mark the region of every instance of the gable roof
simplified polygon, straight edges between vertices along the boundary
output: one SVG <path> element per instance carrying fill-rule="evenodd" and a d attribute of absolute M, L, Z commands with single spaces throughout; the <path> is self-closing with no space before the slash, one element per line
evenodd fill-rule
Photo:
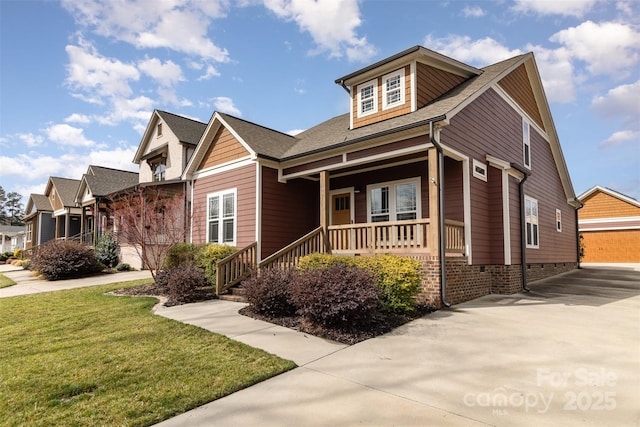
<path fill-rule="evenodd" d="M 597 192 L 601 192 L 637 207 L 640 207 L 640 201 L 634 198 L 619 192 L 606 187 L 602 187 L 597 185 L 577 196 L 579 200 L 584 203 L 585 200 Z"/>
<path fill-rule="evenodd" d="M 27 213 L 29 210 L 30 204 L 35 207 L 37 211 L 52 211 L 52 207 L 48 197 L 44 195 L 38 194 L 31 194 L 29 200 L 27 204 Z"/>
<path fill-rule="evenodd" d="M 80 184 L 80 180 L 57 177 L 50 177 L 45 190 L 45 195 L 49 196 L 53 186 L 55 188 L 62 202 L 65 207 L 75 207 L 75 197 Z"/>
<path fill-rule="evenodd" d="M 151 116 L 134 157 L 133 163 L 138 164 L 147 146 L 158 118 L 161 118 L 176 136 L 181 143 L 195 146 L 199 142 L 202 135 L 208 124 L 171 113 L 159 110 L 154 110 Z"/>
<path fill-rule="evenodd" d="M 77 203 L 81 200 L 86 188 L 88 188 L 93 196 L 106 196 L 110 194 L 135 185 L 138 183 L 138 173 L 104 167 L 102 166 L 90 165 L 86 174 L 84 174 L 78 187 L 75 198 Z"/>

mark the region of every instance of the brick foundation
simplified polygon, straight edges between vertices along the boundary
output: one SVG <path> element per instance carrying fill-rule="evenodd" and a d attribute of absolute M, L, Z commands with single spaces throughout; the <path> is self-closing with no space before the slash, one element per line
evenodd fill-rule
<path fill-rule="evenodd" d="M 468 265 L 466 257 L 452 257 L 446 259 L 446 277 L 447 283 L 446 296 L 448 303 L 457 304 L 490 294 L 513 294 L 522 291 L 522 271 L 520 265 Z M 440 297 L 440 263 L 436 257 L 414 257 L 422 261 L 422 291 L 418 298 L 418 303 L 440 308 L 442 304 Z M 533 282 L 577 268 L 577 263 L 572 262 L 564 263 L 527 264 L 527 283 Z"/>

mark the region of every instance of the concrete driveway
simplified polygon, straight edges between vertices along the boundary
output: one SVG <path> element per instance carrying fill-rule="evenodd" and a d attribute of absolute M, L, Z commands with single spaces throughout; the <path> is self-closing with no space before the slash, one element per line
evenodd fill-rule
<path fill-rule="evenodd" d="M 531 293 L 508 296 L 492 295 L 442 310 L 410 323 L 387 335 L 333 351 L 294 370 L 208 404 L 160 424 L 164 426 L 349 426 L 353 425 L 384 426 L 462 425 L 543 426 L 638 426 L 640 416 L 640 272 L 631 270 L 588 268 L 533 284 Z M 285 353 L 288 340 L 280 342 Z"/>

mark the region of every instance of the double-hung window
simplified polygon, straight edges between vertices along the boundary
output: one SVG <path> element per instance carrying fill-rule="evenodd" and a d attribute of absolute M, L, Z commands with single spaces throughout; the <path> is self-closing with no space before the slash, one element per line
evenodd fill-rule
<path fill-rule="evenodd" d="M 377 80 L 373 80 L 362 84 L 357 87 L 358 93 L 358 117 L 365 116 L 374 113 L 378 111 L 377 100 Z"/>
<path fill-rule="evenodd" d="M 222 243 L 235 245 L 236 241 L 236 226 L 237 228 L 236 205 L 237 194 L 235 189 L 211 194 L 207 195 L 207 241 L 211 243 Z"/>
<path fill-rule="evenodd" d="M 418 177 L 416 179 L 379 184 L 372 185 L 368 186 L 368 206 L 369 222 L 381 222 L 417 219 L 420 215 L 420 182 Z"/>
<path fill-rule="evenodd" d="M 159 160 L 151 165 L 153 177 L 153 181 L 156 182 L 160 181 L 164 181 L 166 177 L 166 161 L 163 157 L 163 159 Z"/>
<path fill-rule="evenodd" d="M 523 137 L 523 158 L 524 166 L 530 169 L 531 167 L 531 155 L 530 132 L 530 125 L 527 121 L 523 119 L 522 125 Z"/>
<path fill-rule="evenodd" d="M 525 195 L 525 212 L 526 234 L 526 246 L 530 248 L 539 248 L 539 232 L 538 209 L 538 201 Z"/>
<path fill-rule="evenodd" d="M 405 99 L 404 92 L 404 82 L 405 72 L 404 74 L 404 68 L 386 75 L 382 78 L 383 86 L 383 109 L 391 108 L 395 106 L 404 104 Z"/>

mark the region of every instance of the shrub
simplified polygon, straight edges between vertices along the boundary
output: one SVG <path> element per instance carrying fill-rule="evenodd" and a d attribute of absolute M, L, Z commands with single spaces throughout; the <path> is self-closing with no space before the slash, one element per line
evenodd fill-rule
<path fill-rule="evenodd" d="M 22 258 L 23 253 L 23 249 L 19 248 L 16 248 L 13 253 L 13 256 L 17 258 Z"/>
<path fill-rule="evenodd" d="M 31 259 L 31 267 L 48 280 L 56 280 L 80 277 L 98 272 L 102 270 L 105 266 L 98 262 L 93 249 L 78 242 L 61 240 L 57 241 L 54 240 L 43 245 L 36 250 Z"/>
<path fill-rule="evenodd" d="M 404 314 L 409 314 L 415 312 L 416 298 L 420 291 L 421 278 L 420 262 L 416 259 L 391 255 L 385 255 L 369 257 L 352 257 L 336 256 L 325 254 L 312 254 L 301 259 L 298 268 L 302 271 L 325 268 L 338 264 L 345 265 L 354 265 L 366 269 L 374 278 L 379 294 L 381 308 L 386 311 Z"/>
<path fill-rule="evenodd" d="M 223 244 L 208 244 L 198 251 L 196 257 L 196 266 L 200 268 L 204 273 L 209 283 L 210 284 L 215 286 L 216 282 L 216 266 L 217 262 L 238 251 L 236 247 Z"/>
<path fill-rule="evenodd" d="M 245 290 L 245 295 L 250 305 L 255 312 L 270 316 L 289 316 L 295 314 L 295 307 L 291 301 L 291 287 L 297 280 L 297 271 L 292 269 L 286 270 L 274 267 L 263 270 L 258 274 L 254 274 L 250 278 L 243 281 L 242 285 Z"/>
<path fill-rule="evenodd" d="M 416 259 L 391 255 L 382 255 L 384 256 L 366 257 L 359 258 L 358 264 L 369 271 L 375 278 L 377 288 L 379 292 L 381 308 L 386 311 L 404 314 L 409 314 L 414 312 L 416 307 L 416 298 L 420 291 L 421 287 L 421 277 L 420 262 Z"/>
<path fill-rule="evenodd" d="M 198 257 L 198 253 L 202 250 L 204 246 L 190 243 L 176 243 L 169 250 L 165 262 L 165 268 L 169 269 L 181 266 L 192 266 L 196 265 L 196 258 Z"/>
<path fill-rule="evenodd" d="M 169 270 L 161 270 L 156 273 L 155 279 L 155 283 L 159 288 L 159 290 L 163 293 L 168 293 L 168 292 Z"/>
<path fill-rule="evenodd" d="M 314 323 L 321 325 L 340 328 L 353 325 L 363 325 L 371 320 L 376 310 L 378 302 L 378 293 L 370 273 L 357 267 L 339 263 L 323 269 L 311 269 L 302 273 L 292 287 L 292 301 L 297 308 L 297 313 Z"/>
<path fill-rule="evenodd" d="M 135 269 L 126 263 L 121 263 L 115 266 L 116 271 L 132 271 Z"/>
<path fill-rule="evenodd" d="M 96 258 L 99 262 L 103 264 L 109 268 L 113 268 L 118 264 L 119 260 L 119 247 L 117 242 L 115 238 L 111 235 L 107 233 L 99 237 L 96 243 L 95 248 L 95 252 Z"/>
<path fill-rule="evenodd" d="M 13 257 L 13 252 L 6 252 L 4 253 L 0 253 L 0 261 L 5 261 L 11 257 Z"/>
<path fill-rule="evenodd" d="M 197 268 L 193 266 L 179 266 L 168 271 L 168 292 L 170 300 L 176 302 L 189 302 L 196 299 L 198 289 L 207 286 L 207 281 L 205 275 Z"/>

